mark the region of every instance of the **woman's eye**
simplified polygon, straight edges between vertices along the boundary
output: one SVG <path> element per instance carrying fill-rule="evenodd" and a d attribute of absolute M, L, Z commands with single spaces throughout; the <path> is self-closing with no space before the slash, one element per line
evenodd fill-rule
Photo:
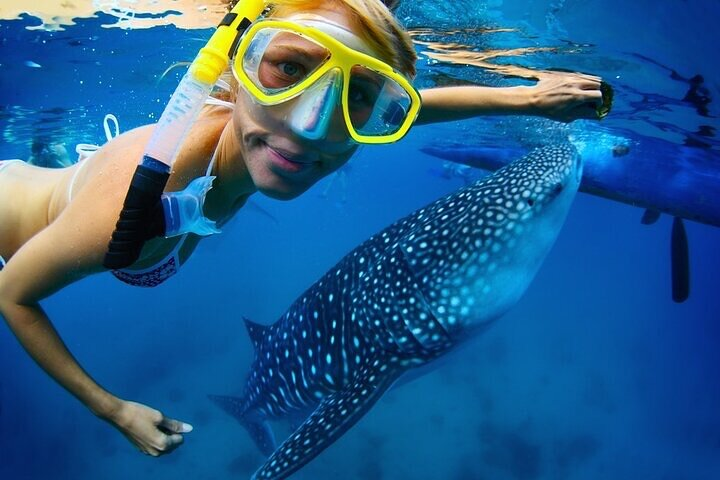
<path fill-rule="evenodd" d="M 283 62 L 278 64 L 279 69 L 283 74 L 291 77 L 295 77 L 301 75 L 301 66 L 295 63 L 287 62 Z"/>
<path fill-rule="evenodd" d="M 268 62 L 270 61 L 261 63 L 258 73 L 258 79 L 263 87 L 273 89 L 288 88 L 296 84 L 306 76 L 306 70 L 302 64 L 290 61 Z"/>
<path fill-rule="evenodd" d="M 378 90 L 376 87 L 361 81 L 355 81 L 351 80 L 348 95 L 349 101 L 358 106 L 369 106 L 373 105 L 378 94 Z"/>
<path fill-rule="evenodd" d="M 350 101 L 355 103 L 359 103 L 363 101 L 366 97 L 366 96 L 360 89 L 354 88 L 356 89 L 350 89 L 348 96 Z"/>

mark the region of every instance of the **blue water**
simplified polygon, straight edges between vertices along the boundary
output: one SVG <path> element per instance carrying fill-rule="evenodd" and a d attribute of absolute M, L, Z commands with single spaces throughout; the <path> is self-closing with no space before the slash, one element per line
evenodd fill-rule
<path fill-rule="evenodd" d="M 463 184 L 437 175 L 439 160 L 420 153 L 421 148 L 437 140 L 511 147 L 534 144 L 569 131 L 616 135 L 638 142 L 659 139 L 677 144 L 700 141 L 712 160 L 720 161 L 716 136 L 720 75 L 715 57 L 720 9 L 715 1 L 662 2 L 605 0 L 450 2 L 452 7 L 406 0 L 398 14 L 408 26 L 433 28 L 423 39 L 456 41 L 479 48 L 558 47 L 558 51 L 503 58 L 502 62 L 538 68 L 562 67 L 601 75 L 616 87 L 616 108 L 605 121 L 563 125 L 537 119 L 504 117 L 417 128 L 400 144 L 362 149 L 347 172 L 347 183 L 329 178 L 292 203 L 259 198 L 218 236 L 208 239 L 176 277 L 156 289 L 132 289 L 104 274 L 85 279 L 45 301 L 44 306 L 73 353 L 101 384 L 125 398 L 140 401 L 196 426 L 179 451 L 158 459 L 141 456 L 110 426 L 98 421 L 35 366 L 5 327 L 0 329 L 0 479 L 208 479 L 247 478 L 263 460 L 240 425 L 211 404 L 206 393 L 236 394 L 240 392 L 252 355 L 241 317 L 272 323 L 298 295 L 355 245 L 391 222 Z M 670 299 L 670 219 L 666 216 L 653 226 L 640 225 L 641 209 L 579 194 L 556 245 L 519 304 L 476 343 L 428 375 L 388 393 L 359 424 L 295 476 L 310 479 L 623 479 L 708 480 L 720 478 L 720 300 L 718 292 L 720 229 L 688 221 L 693 289 L 689 300 L 679 306 Z M 161 27 L 138 31 L 101 27 L 115 20 L 102 15 L 55 33 L 25 29 L 40 22 L 30 17 L 0 23 L 0 158 L 28 158 L 33 137 L 68 144 L 102 142 L 102 116 L 109 111 L 118 116 L 123 130 L 156 120 L 176 82 L 178 73 L 159 79 L 166 66 L 192 58 L 210 32 Z M 419 85 L 435 84 L 438 71 L 453 78 L 503 85 L 518 82 L 473 68 L 438 64 L 421 58 Z M 714 100 L 705 114 L 683 99 L 689 87 L 686 79 L 701 73 Z M 458 27 L 474 28 L 487 25 L 514 28 L 505 33 L 447 32 Z M 278 424 L 279 438 L 290 427 Z"/>

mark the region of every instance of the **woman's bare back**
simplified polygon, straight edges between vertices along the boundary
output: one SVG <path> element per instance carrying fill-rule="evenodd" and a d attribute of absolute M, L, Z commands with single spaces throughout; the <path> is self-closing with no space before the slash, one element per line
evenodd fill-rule
<path fill-rule="evenodd" d="M 0 174 L 0 255 L 7 261 L 33 236 L 57 220 L 72 202 L 75 209 L 80 208 L 85 212 L 88 221 L 103 218 L 103 223 L 108 216 L 116 219 L 133 173 L 153 130 L 153 124 L 126 132 L 109 142 L 88 158 L 70 167 L 55 169 L 38 167 L 21 162 L 14 162 L 6 166 Z M 183 188 L 185 183 L 205 170 L 207 163 L 219 136 L 218 122 L 202 122 L 189 137 L 202 137 L 207 146 L 196 151 L 195 155 L 181 155 L 168 185 L 171 189 Z M 148 243 L 135 267 L 142 268 L 167 254 L 174 247 L 176 239 L 156 239 Z M 181 258 L 185 259 L 196 245 L 198 241 L 193 238 L 181 252 Z M 107 211 L 111 205 L 113 212 Z"/>
<path fill-rule="evenodd" d="M 0 254 L 7 260 L 32 237 L 55 221 L 88 182 L 98 175 L 117 178 L 131 173 L 137 161 L 143 138 L 149 135 L 150 129 L 144 127 L 126 133 L 100 149 L 92 156 L 69 167 L 54 169 L 39 167 L 18 161 L 6 165 L 0 173 Z M 126 154 L 117 155 L 119 149 L 125 150 Z"/>

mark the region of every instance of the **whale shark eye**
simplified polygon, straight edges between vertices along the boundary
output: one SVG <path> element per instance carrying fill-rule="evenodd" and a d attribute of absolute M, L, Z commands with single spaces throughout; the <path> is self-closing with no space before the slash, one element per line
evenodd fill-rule
<path fill-rule="evenodd" d="M 533 198 L 528 198 L 527 201 L 528 206 L 532 207 L 533 206 L 535 202 Z"/>

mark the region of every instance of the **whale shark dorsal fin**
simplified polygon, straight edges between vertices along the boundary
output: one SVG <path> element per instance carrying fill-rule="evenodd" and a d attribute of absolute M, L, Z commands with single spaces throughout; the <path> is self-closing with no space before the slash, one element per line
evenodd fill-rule
<path fill-rule="evenodd" d="M 261 343 L 263 339 L 266 334 L 266 330 L 270 327 L 254 322 L 247 317 L 243 317 L 248 334 L 254 348 L 254 351 L 257 352 Z"/>
<path fill-rule="evenodd" d="M 324 398 L 320 404 L 298 429 L 292 433 L 255 473 L 252 478 L 253 480 L 285 478 L 313 459 L 355 424 L 366 413 L 405 370 L 396 360 L 386 359 L 369 359 L 350 382 L 342 389 Z"/>

